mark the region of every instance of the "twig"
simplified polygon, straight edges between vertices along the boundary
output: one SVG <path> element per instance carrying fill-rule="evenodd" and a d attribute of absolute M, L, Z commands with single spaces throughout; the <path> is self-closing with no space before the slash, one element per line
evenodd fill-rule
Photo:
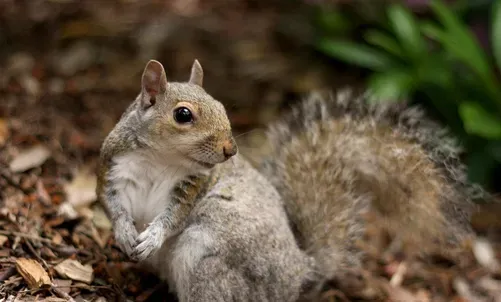
<path fill-rule="evenodd" d="M 29 234 L 19 232 L 11 231 L 0 230 L 0 234 L 4 235 L 21 237 L 24 238 L 38 241 L 55 245 L 59 245 L 57 244 L 56 244 L 49 239 Z"/>
<path fill-rule="evenodd" d="M 49 270 L 49 268 L 46 262 L 39 254 L 34 248 L 31 243 L 30 241 L 26 240 L 26 242 L 25 242 L 32 254 L 44 265 L 45 269 Z"/>
<path fill-rule="evenodd" d="M 400 286 L 403 280 L 405 274 L 407 270 L 407 266 L 405 262 L 400 262 L 395 273 L 392 277 L 390 281 L 390 285 L 395 286 Z"/>
<path fill-rule="evenodd" d="M 76 302 L 70 295 L 66 293 L 61 290 L 54 284 L 51 285 L 51 290 L 58 296 L 61 298 L 67 299 L 67 301 L 74 302 Z"/>
<path fill-rule="evenodd" d="M 1 275 L 0 276 L 0 281 L 2 281 L 2 282 L 8 279 L 16 273 L 16 268 L 15 266 L 11 266 Z"/>
<path fill-rule="evenodd" d="M 13 187 L 19 190 L 25 194 L 28 195 L 31 193 L 31 190 L 24 189 L 24 188 L 15 181 L 13 180 L 11 176 L 6 173 L 2 171 L 0 171 L 0 176 L 2 176 L 6 181 L 9 184 Z"/>

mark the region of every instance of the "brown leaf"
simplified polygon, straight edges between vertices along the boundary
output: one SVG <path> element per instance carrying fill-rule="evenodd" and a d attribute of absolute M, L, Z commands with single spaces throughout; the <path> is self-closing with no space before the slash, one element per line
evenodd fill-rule
<path fill-rule="evenodd" d="M 41 165 L 50 157 L 51 153 L 49 149 L 42 145 L 37 145 L 21 152 L 13 159 L 9 166 L 11 171 L 15 173 L 22 172 Z"/>
<path fill-rule="evenodd" d="M 40 200 L 43 204 L 47 206 L 51 205 L 51 200 L 49 195 L 42 181 L 40 180 L 39 179 L 36 183 L 37 194 Z"/>
<path fill-rule="evenodd" d="M 57 245 L 61 244 L 63 240 L 62 236 L 58 233 L 55 233 L 53 237 L 52 238 L 52 242 Z"/>
<path fill-rule="evenodd" d="M 100 229 L 108 231 L 112 229 L 112 225 L 110 221 L 103 208 L 99 206 L 93 208 L 93 215 L 92 219 L 95 226 Z"/>
<path fill-rule="evenodd" d="M 47 273 L 39 263 L 32 259 L 20 258 L 16 260 L 16 266 L 17 270 L 27 283 L 31 289 L 36 289 L 42 286 L 51 286 L 51 281 L 49 276 Z"/>
<path fill-rule="evenodd" d="M 40 248 L 40 253 L 43 258 L 47 259 L 56 259 L 58 258 L 54 253 L 52 250 L 45 246 L 44 246 Z"/>
<path fill-rule="evenodd" d="M 6 258 L 10 256 L 10 250 L 8 249 L 0 249 L 0 258 Z"/>
<path fill-rule="evenodd" d="M 97 179 L 95 174 L 91 172 L 87 169 L 82 169 L 75 176 L 71 183 L 64 186 L 66 192 L 68 197 L 68 202 L 75 208 L 88 206 L 94 201 L 96 200 L 96 191 Z"/>
<path fill-rule="evenodd" d="M 412 302 L 421 302 L 416 296 L 409 291 L 401 287 L 388 285 L 386 288 L 388 295 L 388 301 L 395 302 L 401 302 L 405 301 Z"/>
<path fill-rule="evenodd" d="M 62 292 L 69 294 L 71 290 L 72 281 L 71 280 L 55 279 L 54 279 L 53 283 L 55 287 L 59 289 Z"/>
<path fill-rule="evenodd" d="M 88 265 L 83 265 L 76 260 L 68 259 L 55 266 L 54 268 L 61 277 L 83 282 L 89 284 L 93 281 L 93 270 L 92 266 Z"/>
<path fill-rule="evenodd" d="M 9 129 L 5 120 L 0 118 L 0 147 L 4 145 L 6 141 L 9 136 Z"/>
<path fill-rule="evenodd" d="M 8 241 L 8 237 L 3 235 L 0 235 L 0 247 L 1 247 Z"/>
<path fill-rule="evenodd" d="M 497 259 L 496 260 L 495 252 L 493 248 L 491 243 L 486 239 L 482 238 L 478 238 L 474 243 L 473 248 L 473 252 L 475 256 L 478 263 L 488 270 L 492 272 L 498 271 L 501 267 L 501 265 Z"/>

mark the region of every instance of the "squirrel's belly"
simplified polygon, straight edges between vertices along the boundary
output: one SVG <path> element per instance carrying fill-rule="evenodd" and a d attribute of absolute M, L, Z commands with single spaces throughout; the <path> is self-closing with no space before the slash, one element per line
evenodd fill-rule
<path fill-rule="evenodd" d="M 180 171 L 177 167 L 167 167 L 161 163 L 155 162 L 143 155 L 133 153 L 121 156 L 115 159 L 115 163 L 111 175 L 121 196 L 120 200 L 123 205 L 131 215 L 139 232 L 145 229 L 147 225 L 159 214 L 163 211 L 170 201 L 170 193 L 172 189 L 185 175 L 184 171 Z"/>

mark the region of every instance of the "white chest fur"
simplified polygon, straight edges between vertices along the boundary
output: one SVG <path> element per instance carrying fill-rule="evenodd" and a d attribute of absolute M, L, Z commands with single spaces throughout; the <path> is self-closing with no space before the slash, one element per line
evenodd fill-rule
<path fill-rule="evenodd" d="M 110 175 L 124 207 L 129 212 L 136 223 L 136 227 L 139 233 L 145 229 L 147 224 L 153 220 L 157 215 L 163 211 L 166 206 L 170 201 L 170 193 L 172 189 L 177 182 L 186 176 L 186 170 L 175 165 L 169 164 L 168 159 L 161 159 L 138 152 L 134 152 L 114 158 L 114 165 Z"/>

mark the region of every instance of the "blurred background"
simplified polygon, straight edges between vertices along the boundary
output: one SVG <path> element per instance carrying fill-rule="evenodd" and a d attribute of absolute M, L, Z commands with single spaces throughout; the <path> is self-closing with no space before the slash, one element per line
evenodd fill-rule
<path fill-rule="evenodd" d="M 72 137 L 65 132 L 80 131 L 86 146 L 76 157 L 86 156 L 85 151 L 92 152 L 112 126 L 125 107 L 138 93 L 141 73 L 147 60 L 154 57 L 165 65 L 168 78 L 175 81 L 187 80 L 193 59 L 198 58 L 204 68 L 206 89 L 226 105 L 236 131 L 248 131 L 264 125 L 274 119 L 277 114 L 315 89 L 334 89 L 348 85 L 355 87 L 369 87 L 385 99 L 396 101 L 405 98 L 424 105 L 457 134 L 468 150 L 465 160 L 470 167 L 470 178 L 495 190 L 501 190 L 501 88 L 499 84 L 499 67 L 501 63 L 501 39 L 492 39 L 500 33 L 501 18 L 493 0 L 451 0 L 434 4 L 427 0 L 355 0 L 233 1 L 199 0 L 143 1 L 89 1 L 55 0 L 11 1 L 5 0 L 0 7 L 2 29 L 0 33 L 1 73 L 0 78 L 2 98 L 0 112 L 2 116 L 31 115 L 33 127 L 42 125 L 59 131 L 58 135 Z M 65 119 L 77 127 L 62 127 Z M 65 147 L 65 139 L 59 142 Z"/>
<path fill-rule="evenodd" d="M 188 79 L 191 65 L 196 57 L 204 68 L 204 88 L 226 106 L 243 152 L 257 163 L 263 151 L 255 147 L 263 143 L 263 127 L 278 117 L 313 90 L 334 90 L 348 86 L 354 89 L 369 89 L 385 101 L 396 102 L 406 99 L 424 106 L 431 115 L 448 125 L 465 146 L 464 160 L 468 167 L 469 178 L 496 193 L 501 192 L 501 1 L 485 0 L 278 0 L 258 1 L 186 0 L 152 1 L 3 0 L 0 4 L 0 180 L 3 215 L 16 222 L 1 224 L 4 240 L 0 240 L 0 253 L 6 257 L 21 257 L 27 248 L 16 244 L 17 234 L 36 228 L 38 233 L 74 247 L 87 247 L 88 236 L 105 248 L 109 240 L 109 225 L 91 205 L 95 180 L 92 175 L 101 142 L 113 127 L 125 108 L 139 93 L 141 72 L 149 58 L 163 62 L 169 81 L 184 81 Z M 491 234 L 500 222 L 501 210 L 498 205 L 486 205 L 484 213 L 475 220 L 477 230 Z M 78 237 L 82 217 L 92 218 L 97 231 L 82 239 Z M 109 278 L 120 278 L 110 268 L 99 264 L 93 268 L 103 284 L 109 284 Z M 15 278 L 15 268 L 3 266 L 3 281 Z M 142 293 L 137 287 L 117 290 L 121 294 Z M 96 264 L 103 259 L 88 255 L 87 263 Z M 30 243 L 35 251 L 39 250 L 40 239 Z M 51 249 L 55 260 L 65 254 Z M 117 251 L 106 259 L 122 259 Z M 50 259 L 42 252 L 35 252 L 42 259 Z M 23 287 L 14 283 L 9 289 Z M 82 258 L 81 250 L 74 250 Z"/>

